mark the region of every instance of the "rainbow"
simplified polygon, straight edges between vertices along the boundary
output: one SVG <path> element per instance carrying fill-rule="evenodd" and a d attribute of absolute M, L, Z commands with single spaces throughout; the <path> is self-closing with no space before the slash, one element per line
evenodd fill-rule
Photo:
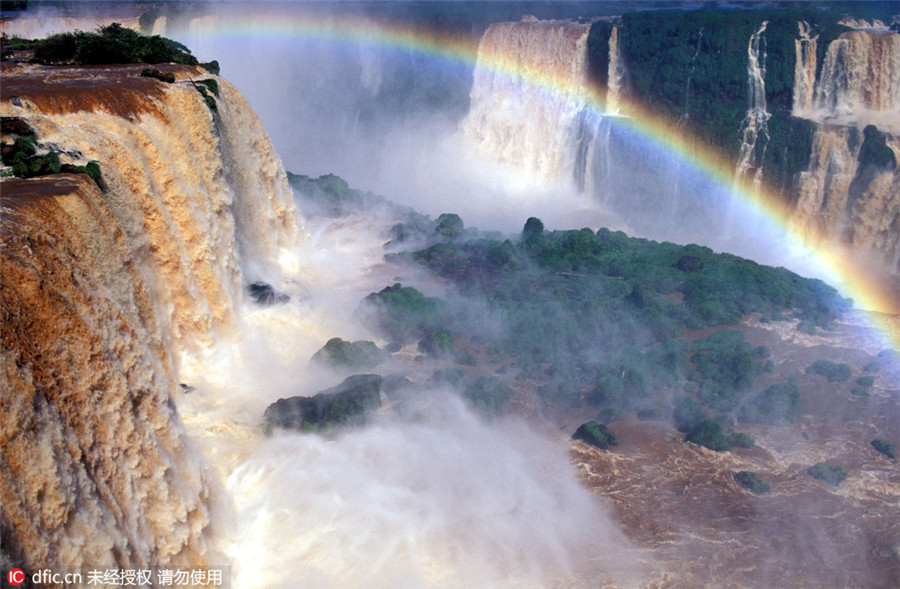
<path fill-rule="evenodd" d="M 629 115 L 621 119 L 636 136 L 682 161 L 710 179 L 717 186 L 737 196 L 739 201 L 773 225 L 800 251 L 810 251 L 815 270 L 853 299 L 856 307 L 865 310 L 864 315 L 892 349 L 900 351 L 900 298 L 896 279 L 884 278 L 871 271 L 866 271 L 860 261 L 823 236 L 796 227 L 790 218 L 791 210 L 769 190 L 734 180 L 734 163 L 676 127 L 672 122 L 642 105 L 628 102 L 622 110 Z M 569 81 L 551 72 L 523 71 L 518 62 L 507 55 L 480 53 L 476 43 L 445 34 L 414 29 L 404 25 L 374 21 L 360 16 L 315 14 L 280 10 L 270 12 L 263 10 L 214 23 L 209 33 L 238 43 L 249 38 L 286 39 L 305 38 L 355 46 L 366 45 L 417 53 L 441 62 L 489 69 L 496 74 L 511 76 L 549 94 L 569 96 L 583 101 L 585 106 L 601 116 L 606 112 L 604 91 L 600 89 L 573 88 Z M 194 33 L 203 36 L 202 29 L 192 27 Z"/>

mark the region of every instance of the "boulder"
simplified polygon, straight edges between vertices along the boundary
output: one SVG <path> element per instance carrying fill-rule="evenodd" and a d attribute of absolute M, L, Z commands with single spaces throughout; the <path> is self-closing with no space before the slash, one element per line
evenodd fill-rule
<path fill-rule="evenodd" d="M 301 431 L 327 431 L 342 425 L 362 425 L 366 419 L 366 415 L 370 410 L 381 406 L 381 391 L 383 378 L 375 374 L 362 374 L 349 377 L 339 385 L 321 392 L 311 397 L 298 396 L 280 399 L 268 407 L 263 415 L 267 433 L 276 428 L 294 429 Z"/>
<path fill-rule="evenodd" d="M 257 304 L 264 306 L 270 306 L 276 304 L 289 302 L 290 296 L 286 294 L 277 292 L 271 285 L 260 281 L 256 281 L 248 286 L 250 295 Z"/>
<path fill-rule="evenodd" d="M 595 421 L 591 421 L 581 425 L 572 436 L 572 440 L 578 440 L 601 449 L 608 449 L 610 445 L 617 445 L 618 442 L 615 436 L 606 426 Z"/>

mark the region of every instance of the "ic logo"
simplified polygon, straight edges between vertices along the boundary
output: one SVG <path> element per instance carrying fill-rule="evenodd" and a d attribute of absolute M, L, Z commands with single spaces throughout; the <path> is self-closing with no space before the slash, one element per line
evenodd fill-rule
<path fill-rule="evenodd" d="M 21 569 L 15 568 L 9 571 L 7 575 L 7 579 L 10 584 L 14 586 L 19 586 L 24 582 L 25 578 L 25 573 Z"/>

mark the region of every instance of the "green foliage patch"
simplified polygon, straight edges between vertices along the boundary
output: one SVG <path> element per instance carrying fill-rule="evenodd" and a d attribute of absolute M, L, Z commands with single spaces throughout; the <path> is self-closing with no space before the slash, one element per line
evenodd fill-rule
<path fill-rule="evenodd" d="M 806 369 L 806 374 L 815 374 L 823 376 L 830 382 L 844 382 L 850 379 L 852 372 L 850 366 L 844 363 L 835 363 L 825 360 L 818 360 Z"/>
<path fill-rule="evenodd" d="M 418 236 L 430 238 L 425 249 L 387 256 L 388 260 L 412 262 L 455 285 L 464 299 L 473 299 L 503 326 L 500 335 L 487 342 L 490 353 L 511 359 L 518 379 L 543 381 L 537 392 L 546 405 L 579 406 L 583 399 L 603 410 L 636 412 L 654 407 L 654 392 L 664 388 L 691 390 L 708 409 L 721 414 L 737 411 L 742 397 L 753 390 L 758 374 L 773 369 L 768 348 L 751 346 L 740 331 L 724 329 L 689 344 L 682 338 L 689 330 L 735 324 L 747 313 L 758 312 L 772 320 L 800 317 L 823 328 L 829 326 L 849 304 L 821 281 L 804 279 L 782 268 L 772 268 L 696 245 L 683 246 L 628 237 L 622 232 L 581 230 L 547 231 L 539 218 L 528 218 L 518 241 L 477 236 L 446 242 L 431 226 Z M 775 410 L 758 399 L 743 410 L 748 419 L 787 424 L 797 416 L 799 399 Z M 448 313 L 442 326 L 462 339 L 478 337 L 465 322 Z M 394 234 L 413 234 L 403 223 Z"/>
<path fill-rule="evenodd" d="M 430 333 L 443 329 L 448 320 L 446 306 L 442 301 L 436 298 L 427 297 L 414 288 L 397 283 L 377 293 L 373 293 L 364 298 L 362 314 L 363 319 L 377 331 L 392 341 L 404 344 L 418 340 Z"/>
<path fill-rule="evenodd" d="M 2 117 L 2 123 L 6 131 L 15 137 L 12 144 L 0 144 L 0 152 L 3 164 L 12 168 L 10 175 L 21 178 L 29 178 L 62 173 L 82 173 L 88 175 L 96 184 L 102 188 L 102 183 L 100 167 L 98 162 L 92 160 L 84 165 L 61 164 L 58 151 L 49 150 L 44 153 L 38 153 L 39 147 L 33 130 L 21 119 L 14 117 Z M 11 127 L 16 131 L 8 131 Z"/>
<path fill-rule="evenodd" d="M 572 439 L 582 441 L 588 444 L 604 450 L 612 446 L 618 445 L 618 440 L 614 433 L 609 430 L 607 426 L 596 421 L 591 421 L 583 424 L 578 428 L 572 436 Z"/>
<path fill-rule="evenodd" d="M 748 435 L 723 429 L 723 418 L 780 426 L 794 422 L 801 411 L 799 391 L 793 383 L 777 384 L 760 391 L 756 384 L 758 375 L 775 370 L 769 348 L 751 345 L 740 330 L 725 328 L 749 313 L 759 313 L 769 320 L 801 319 L 826 330 L 850 304 L 819 280 L 804 279 L 782 268 L 772 268 L 696 245 L 683 246 L 635 238 L 607 230 L 548 231 L 538 218 L 528 218 L 518 239 L 490 238 L 465 229 L 455 216 L 445 215 L 437 223 L 414 215 L 393 229 L 394 235 L 413 235 L 426 242 L 423 249 L 385 256 L 389 260 L 422 266 L 454 287 L 461 300 L 452 304 L 428 299 L 413 289 L 396 285 L 366 299 L 376 306 L 379 330 L 396 341 L 413 341 L 443 330 L 457 341 L 483 344 L 495 365 L 515 371 L 510 376 L 519 382 L 531 382 L 544 406 L 559 409 L 591 404 L 606 423 L 614 420 L 623 412 L 659 416 L 665 412 L 688 440 L 719 451 L 737 447 L 752 447 L 755 441 Z M 474 327 L 462 307 L 484 309 L 490 322 L 501 326 L 489 335 Z M 665 408 L 658 399 L 662 390 L 676 391 L 675 403 Z M 689 340 L 690 330 L 714 328 L 705 338 Z M 484 380 L 468 389 L 483 388 Z"/>
<path fill-rule="evenodd" d="M 429 333 L 419 341 L 418 348 L 420 352 L 429 356 L 437 358 L 443 358 L 451 356 L 453 352 L 454 337 L 451 331 L 447 329 L 440 329 L 433 332 Z"/>
<path fill-rule="evenodd" d="M 871 445 L 878 451 L 891 460 L 896 460 L 895 449 L 895 444 L 884 439 L 877 438 L 871 441 Z"/>
<path fill-rule="evenodd" d="M 372 341 L 361 341 L 349 342 L 339 338 L 332 338 L 318 351 L 312 356 L 312 361 L 327 366 L 335 368 L 342 368 L 351 370 L 370 369 L 382 363 L 389 357 L 389 353 L 380 349 Z"/>
<path fill-rule="evenodd" d="M 96 65 L 105 64 L 150 63 L 174 63 L 190 65 L 197 65 L 198 61 L 184 45 L 173 40 L 156 35 L 146 36 L 124 27 L 119 23 L 112 23 L 93 32 L 78 31 L 55 34 L 34 44 L 34 59 L 46 65 L 65 64 Z"/>
<path fill-rule="evenodd" d="M 749 423 L 761 423 L 771 425 L 786 425 L 794 422 L 799 415 L 801 407 L 800 393 L 793 381 L 770 386 L 760 393 L 748 399 L 738 408 L 737 417 L 739 421 Z"/>
<path fill-rule="evenodd" d="M 807 473 L 814 478 L 836 487 L 848 477 L 848 472 L 842 466 L 833 466 L 820 462 L 807 469 Z"/>
<path fill-rule="evenodd" d="M 514 391 L 505 384 L 500 378 L 483 376 L 478 378 L 467 386 L 463 395 L 479 412 L 488 417 L 495 417 L 502 414 L 505 403 L 513 397 Z"/>
<path fill-rule="evenodd" d="M 734 474 L 735 480 L 743 487 L 758 495 L 767 493 L 770 491 L 771 487 L 769 482 L 762 479 L 755 473 L 748 471 L 741 471 Z"/>
<path fill-rule="evenodd" d="M 351 189 L 345 180 L 333 174 L 328 174 L 315 178 L 303 175 L 287 172 L 289 184 L 295 192 L 304 202 L 312 207 L 312 212 L 332 218 L 339 218 L 354 212 L 358 213 L 362 211 L 384 203 L 384 199 L 373 194 Z"/>
<path fill-rule="evenodd" d="M 768 24 L 762 36 L 761 49 L 765 51 L 765 81 L 767 108 L 769 113 L 768 134 L 759 137 L 758 144 L 766 143 L 763 165 L 765 181 L 776 190 L 786 191 L 795 187 L 801 171 L 807 167 L 810 154 L 814 124 L 791 116 L 797 22 L 808 22 L 817 38 L 817 64 L 821 67 L 828 44 L 847 29 L 838 23 L 842 15 L 839 11 L 810 6 L 795 5 L 788 7 L 745 9 L 653 10 L 626 12 L 618 22 L 618 50 L 628 69 L 627 90 L 629 98 L 653 109 L 736 162 L 741 142 L 739 132 L 748 108 L 747 55 L 750 38 L 766 20 Z M 602 87 L 608 84 L 609 41 L 612 25 L 609 21 L 596 21 L 588 35 L 588 63 L 593 80 Z"/>

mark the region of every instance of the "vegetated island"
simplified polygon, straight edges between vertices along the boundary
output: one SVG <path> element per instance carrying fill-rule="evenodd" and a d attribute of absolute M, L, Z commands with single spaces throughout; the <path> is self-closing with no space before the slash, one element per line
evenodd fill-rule
<path fill-rule="evenodd" d="M 420 356 L 454 363 L 453 368 L 439 367 L 429 381 L 457 389 L 485 415 L 501 415 L 511 400 L 522 394 L 531 396 L 543 411 L 595 410 L 595 425 L 586 424 L 585 432 L 601 432 L 608 448 L 616 436 L 606 427 L 627 412 L 642 420 L 668 420 L 690 442 L 718 451 L 754 447 L 754 438 L 739 430 L 742 424 L 788 425 L 802 413 L 801 393 L 791 379 L 760 386 L 758 376 L 775 372 L 770 348 L 751 345 L 737 325 L 746 315 L 757 314 L 763 322 L 793 321 L 796 329 L 809 333 L 830 329 L 852 303 L 823 282 L 694 244 L 684 245 L 631 237 L 610 229 L 547 231 L 538 218 L 527 218 L 520 235 L 509 237 L 468 228 L 459 216 L 448 212 L 435 219 L 396 206 L 392 211 L 402 219 L 391 228 L 385 260 L 426 270 L 448 287 L 448 296 L 429 297 L 412 286 L 397 282 L 369 295 L 361 303 L 358 316 L 389 344 L 381 351 L 373 343 L 330 341 L 316 357 L 331 363 L 346 362 L 346 368 L 368 367 L 386 351 L 414 345 Z M 358 212 L 368 206 L 389 206 L 384 200 L 352 189 L 335 175 L 312 178 L 290 174 L 291 183 L 323 214 L 331 217 Z"/>

